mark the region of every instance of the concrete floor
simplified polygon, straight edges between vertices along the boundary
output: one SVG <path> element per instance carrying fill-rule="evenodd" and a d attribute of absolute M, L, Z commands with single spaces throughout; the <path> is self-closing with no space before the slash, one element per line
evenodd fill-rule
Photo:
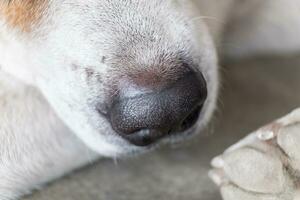
<path fill-rule="evenodd" d="M 29 200 L 155 200 L 221 200 L 217 189 L 208 178 L 209 163 L 212 157 L 220 153 L 227 147 L 251 131 L 273 119 L 281 116 L 300 105 L 300 95 L 299 91 L 300 81 L 300 57 L 297 58 L 272 58 L 256 59 L 227 64 L 222 68 L 223 76 L 221 97 L 219 103 L 219 108 L 214 119 L 207 132 L 180 146 L 169 146 L 154 152 L 139 157 L 126 160 L 121 160 L 116 163 L 110 160 L 103 160 L 94 165 L 81 170 L 52 184 L 40 192 L 36 192 L 33 196 L 24 199 Z"/>

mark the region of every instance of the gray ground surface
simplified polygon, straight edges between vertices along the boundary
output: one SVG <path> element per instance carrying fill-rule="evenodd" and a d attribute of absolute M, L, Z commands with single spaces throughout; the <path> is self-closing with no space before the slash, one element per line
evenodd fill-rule
<path fill-rule="evenodd" d="M 210 159 L 221 152 L 229 145 L 235 142 L 246 134 L 273 119 L 281 116 L 300 105 L 300 57 L 298 58 L 272 58 L 257 59 L 227 64 L 222 68 L 223 80 L 218 112 L 208 132 L 196 137 L 192 141 L 180 146 L 170 146 L 143 156 L 120 161 L 117 164 L 110 160 L 104 160 L 70 175 L 52 184 L 40 192 L 36 192 L 32 197 L 25 198 L 28 200 L 152 200 L 221 200 L 217 189 L 207 177 Z"/>

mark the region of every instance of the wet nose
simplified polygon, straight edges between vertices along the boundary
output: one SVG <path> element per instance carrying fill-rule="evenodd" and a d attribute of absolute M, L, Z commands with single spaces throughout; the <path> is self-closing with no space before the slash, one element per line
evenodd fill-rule
<path fill-rule="evenodd" d="M 153 143 L 162 138 L 173 133 L 178 133 L 183 132 L 193 126 L 197 121 L 199 114 L 207 96 L 207 89 L 205 80 L 202 74 L 197 74 L 194 72 L 189 72 L 185 74 L 178 80 L 168 85 L 159 91 L 145 92 L 141 90 L 132 97 L 120 96 L 115 99 L 110 110 L 109 116 L 112 128 L 121 136 L 133 144 L 139 146 L 146 146 Z"/>

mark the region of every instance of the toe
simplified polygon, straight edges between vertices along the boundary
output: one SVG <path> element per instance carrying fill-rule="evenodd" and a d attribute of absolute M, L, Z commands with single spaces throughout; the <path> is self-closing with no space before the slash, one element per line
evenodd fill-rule
<path fill-rule="evenodd" d="M 239 188 L 237 186 L 229 184 L 230 185 L 224 185 L 221 189 L 221 193 L 224 200 L 291 200 L 293 199 L 290 194 L 286 195 L 278 195 L 264 194 L 249 192 Z"/>
<path fill-rule="evenodd" d="M 300 123 L 298 123 L 282 128 L 280 131 L 277 137 L 277 142 L 278 144 L 288 157 L 290 166 L 297 171 L 300 171 Z"/>
<path fill-rule="evenodd" d="M 235 184 L 246 190 L 259 193 L 279 193 L 283 191 L 288 181 L 284 166 L 281 161 L 278 157 L 267 154 L 251 147 L 245 147 L 223 155 L 224 165 L 223 169 L 227 177 Z"/>

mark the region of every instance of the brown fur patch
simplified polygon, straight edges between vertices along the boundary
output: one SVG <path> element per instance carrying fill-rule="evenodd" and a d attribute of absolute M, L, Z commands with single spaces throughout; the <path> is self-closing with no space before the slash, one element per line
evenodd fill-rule
<path fill-rule="evenodd" d="M 34 25 L 38 24 L 47 6 L 49 0 L 0 0 L 1 1 L 0 6 L 0 17 L 3 17 L 9 26 L 14 27 L 12 28 L 17 28 L 24 32 L 30 32 L 32 29 Z"/>

